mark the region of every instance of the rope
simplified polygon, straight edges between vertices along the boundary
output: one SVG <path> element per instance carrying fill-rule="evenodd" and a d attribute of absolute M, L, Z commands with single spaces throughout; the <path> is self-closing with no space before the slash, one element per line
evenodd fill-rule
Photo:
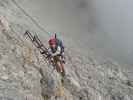
<path fill-rule="evenodd" d="M 47 33 L 49 36 L 49 32 L 44 29 L 41 25 L 39 25 L 37 21 L 24 10 L 16 1 L 17 0 L 12 0 L 12 1 L 16 6 L 17 8 L 21 10 L 24 14 L 26 16 L 34 23 L 37 27 L 45 33 Z"/>
<path fill-rule="evenodd" d="M 37 27 L 45 33 L 46 33 L 50 36 L 54 33 L 49 32 L 45 29 L 39 24 L 38 23 L 35 19 L 26 12 L 25 9 L 20 6 L 16 1 L 17 0 L 12 0 L 12 1 L 16 6 L 16 7 L 22 11 L 25 15 L 26 16 L 34 23 Z M 56 35 L 59 36 L 60 32 L 56 32 Z"/>

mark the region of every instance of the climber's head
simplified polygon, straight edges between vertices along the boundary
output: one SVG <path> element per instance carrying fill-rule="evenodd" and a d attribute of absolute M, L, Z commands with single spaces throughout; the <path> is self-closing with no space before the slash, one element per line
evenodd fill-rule
<path fill-rule="evenodd" d="M 56 46 L 56 41 L 55 37 L 51 37 L 53 38 L 50 38 L 48 42 L 49 42 L 49 46 L 52 48 L 55 48 Z"/>

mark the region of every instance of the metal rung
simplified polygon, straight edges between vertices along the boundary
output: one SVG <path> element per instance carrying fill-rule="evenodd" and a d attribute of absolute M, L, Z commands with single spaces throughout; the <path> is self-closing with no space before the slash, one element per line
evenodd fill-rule
<path fill-rule="evenodd" d="M 39 52 L 40 50 L 44 52 L 42 53 L 45 54 L 47 57 L 48 54 L 47 49 L 43 44 L 37 35 L 34 35 L 34 36 L 28 31 L 27 31 L 23 34 L 26 35 L 30 38 L 30 39 L 36 48 L 40 49 Z M 41 51 L 40 53 L 42 54 Z M 44 56 L 45 55 L 43 55 L 43 56 Z"/>
<path fill-rule="evenodd" d="M 43 44 L 42 44 L 38 46 L 36 47 L 39 48 L 43 47 Z"/>

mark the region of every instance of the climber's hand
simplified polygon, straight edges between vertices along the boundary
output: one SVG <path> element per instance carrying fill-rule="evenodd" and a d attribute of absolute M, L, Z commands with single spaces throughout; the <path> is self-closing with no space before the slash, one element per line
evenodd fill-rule
<path fill-rule="evenodd" d="M 58 56 L 56 55 L 58 54 L 54 53 L 50 55 L 53 57 Z"/>

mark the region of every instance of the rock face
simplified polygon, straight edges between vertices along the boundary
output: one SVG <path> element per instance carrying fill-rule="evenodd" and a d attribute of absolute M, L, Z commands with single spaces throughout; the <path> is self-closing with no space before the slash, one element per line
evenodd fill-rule
<path fill-rule="evenodd" d="M 28 39 L 27 39 L 20 33 L 24 33 L 27 28 L 36 32 L 37 28 L 31 24 L 33 20 L 28 19 L 26 15 L 21 11 L 17 8 L 13 2 L 15 0 L 0 0 L 0 14 L 5 17 L 0 17 L 0 28 L 1 26 L 0 35 L 0 100 L 133 100 L 133 84 L 132 73 L 129 73 L 127 70 L 123 69 L 117 64 L 109 60 L 105 60 L 105 61 L 101 63 L 96 61 L 92 55 L 85 54 L 85 55 L 78 51 L 74 48 L 67 48 L 66 56 L 67 62 L 65 66 L 66 72 L 66 76 L 64 77 L 64 81 L 62 84 L 60 75 L 54 70 L 53 70 L 52 66 L 47 64 L 37 50 Z"/>

